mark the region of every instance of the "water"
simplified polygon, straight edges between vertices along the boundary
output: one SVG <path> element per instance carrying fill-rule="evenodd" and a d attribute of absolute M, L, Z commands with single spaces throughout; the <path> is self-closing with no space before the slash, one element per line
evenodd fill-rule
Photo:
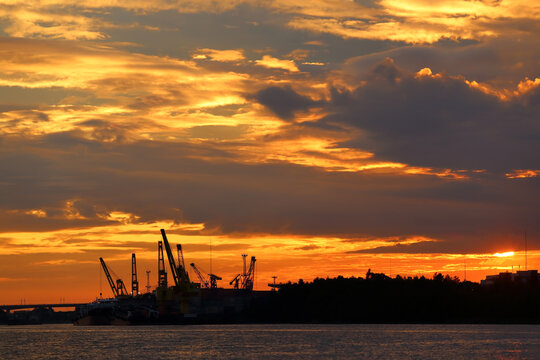
<path fill-rule="evenodd" d="M 540 359 L 540 325 L 217 325 L 195 326 L 77 327 L 70 325 L 38 325 L 34 326 L 0 326 L 0 359 L 213 359 L 413 359 Z"/>

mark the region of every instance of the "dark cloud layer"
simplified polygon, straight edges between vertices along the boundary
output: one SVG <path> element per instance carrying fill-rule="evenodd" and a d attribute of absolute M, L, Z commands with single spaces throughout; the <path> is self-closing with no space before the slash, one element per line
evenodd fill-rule
<path fill-rule="evenodd" d="M 75 132 L 27 139 L 6 136 L 2 141 L 3 150 L 0 156 L 0 168 L 3 174 L 2 211 L 10 217 L 1 216 L 1 226 L 4 231 L 35 231 L 107 224 L 99 215 L 111 211 L 124 211 L 140 216 L 140 221 L 170 219 L 195 223 L 204 222 L 208 228 L 223 233 L 260 233 L 352 237 L 364 234 L 375 236 L 420 235 L 441 239 L 436 251 L 462 251 L 490 246 L 494 240 L 486 235 L 507 228 L 527 228 L 532 235 L 539 232 L 535 209 L 539 206 L 540 195 L 537 178 L 512 180 L 494 176 L 483 176 L 462 182 L 423 175 L 396 176 L 389 174 L 365 173 L 331 173 L 315 168 L 282 163 L 247 165 L 236 162 L 234 154 L 209 142 L 198 145 L 152 141 L 102 143 L 83 139 Z M 62 208 L 67 200 L 72 201 L 72 210 L 88 218 L 83 220 L 61 219 Z M 32 215 L 11 212 L 40 209 L 58 217 L 37 218 Z M 205 153 L 228 160 L 208 161 L 193 157 Z M 434 251 L 428 244 L 425 251 Z"/>

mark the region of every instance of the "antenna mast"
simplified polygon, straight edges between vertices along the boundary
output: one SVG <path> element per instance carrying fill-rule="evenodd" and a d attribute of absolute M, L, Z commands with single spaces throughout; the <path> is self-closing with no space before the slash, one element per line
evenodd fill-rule
<path fill-rule="evenodd" d="M 246 259 L 248 255 L 246 254 L 242 254 L 243 262 L 243 267 L 242 278 L 242 282 L 244 282 L 247 275 L 246 270 Z"/>
<path fill-rule="evenodd" d="M 139 294 L 139 283 L 137 277 L 136 258 L 136 257 L 135 253 L 132 253 L 132 296 L 140 295 Z"/>
<path fill-rule="evenodd" d="M 528 270 L 527 263 L 527 234 L 525 230 L 524 232 L 525 249 L 525 268 L 526 272 Z"/>

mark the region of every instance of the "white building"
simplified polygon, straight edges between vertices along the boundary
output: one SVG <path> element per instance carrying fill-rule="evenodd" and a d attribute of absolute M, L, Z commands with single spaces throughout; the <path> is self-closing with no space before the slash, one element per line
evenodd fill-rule
<path fill-rule="evenodd" d="M 489 275 L 483 280 L 481 280 L 481 285 L 492 285 L 498 282 L 511 282 L 520 283 L 524 284 L 532 282 L 540 282 L 540 275 L 537 270 L 527 270 L 525 271 L 517 271 L 516 273 L 506 272 L 502 272 L 497 275 Z"/>

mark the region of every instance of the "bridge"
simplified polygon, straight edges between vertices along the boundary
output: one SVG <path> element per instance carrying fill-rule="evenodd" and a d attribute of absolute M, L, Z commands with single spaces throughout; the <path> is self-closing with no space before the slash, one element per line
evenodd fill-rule
<path fill-rule="evenodd" d="M 0 305 L 0 310 L 5 310 L 9 311 L 14 310 L 28 309 L 45 308 L 56 308 L 77 307 L 82 305 L 86 305 L 88 303 L 62 303 L 60 304 L 31 304 L 9 305 Z"/>

